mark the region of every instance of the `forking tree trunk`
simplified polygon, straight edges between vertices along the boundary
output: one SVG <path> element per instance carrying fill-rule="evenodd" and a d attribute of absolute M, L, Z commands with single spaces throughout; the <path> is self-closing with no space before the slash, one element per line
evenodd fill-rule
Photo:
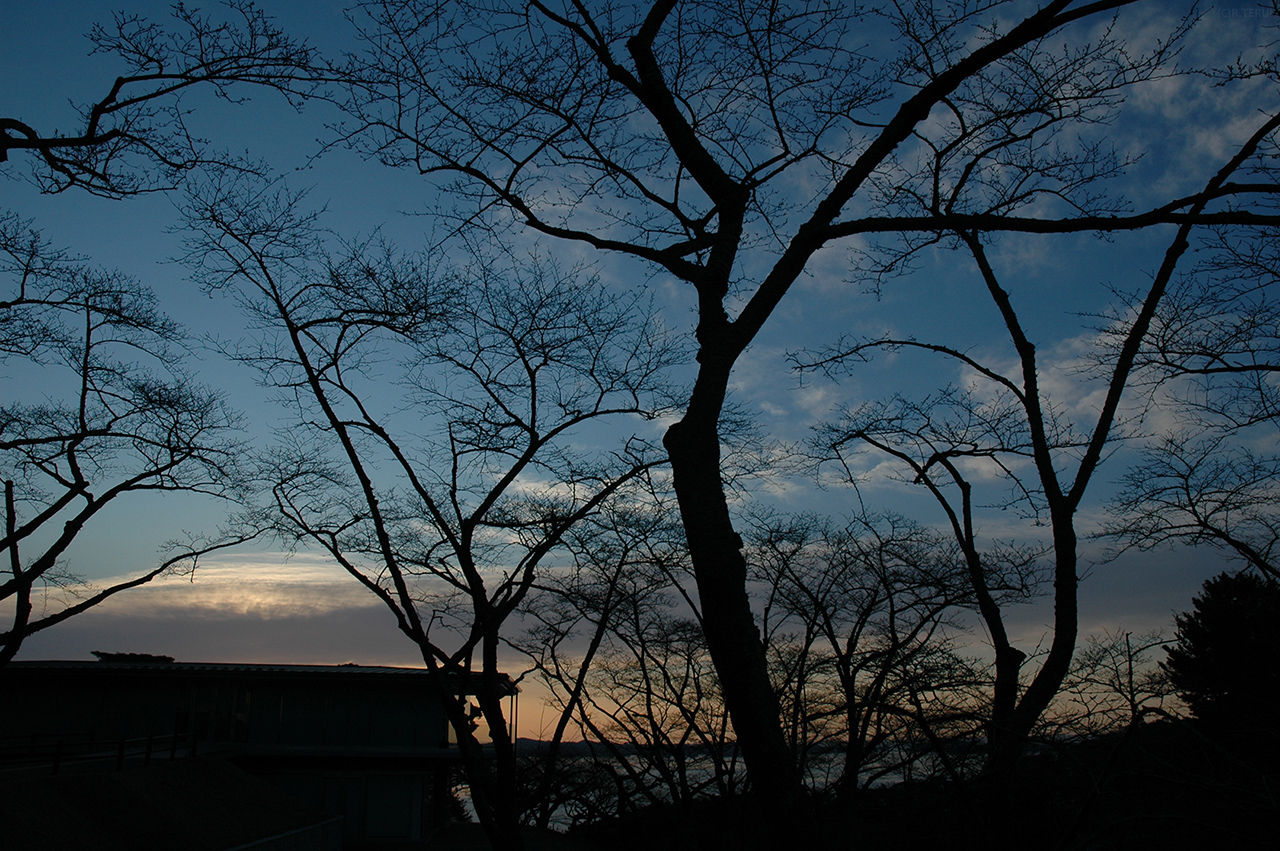
<path fill-rule="evenodd" d="M 1030 738 L 1036 724 L 1051 704 L 1069 671 L 1078 635 L 1078 546 L 1074 523 L 1074 508 L 1059 496 L 1051 510 L 1054 532 L 1054 634 L 1049 653 L 1014 709 L 994 718 L 989 737 L 989 753 L 983 770 L 988 776 L 1006 777 L 1016 764 Z"/>

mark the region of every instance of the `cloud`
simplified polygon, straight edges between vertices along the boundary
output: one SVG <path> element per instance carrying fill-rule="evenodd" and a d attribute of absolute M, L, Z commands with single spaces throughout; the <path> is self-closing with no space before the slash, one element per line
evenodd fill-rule
<path fill-rule="evenodd" d="M 288 559 L 282 554 L 258 554 L 249 559 L 225 558 L 199 567 L 193 581 L 176 577 L 126 591 L 88 611 L 27 639 L 18 659 L 87 659 L 91 650 L 168 654 L 182 661 L 336 664 L 351 661 L 363 664 L 421 665 L 421 656 L 416 646 L 399 634 L 392 614 L 375 598 L 344 573 L 318 556 L 301 555 Z"/>
<path fill-rule="evenodd" d="M 296 555 L 291 558 L 282 553 L 255 555 L 250 558 L 227 556 L 222 559 L 203 561 L 192 577 L 169 577 L 120 593 L 99 605 L 97 609 L 112 616 L 180 620 L 216 620 L 228 618 L 250 618 L 263 620 L 313 617 L 351 609 L 382 607 L 381 603 L 341 569 L 318 556 Z M 120 576 L 95 580 L 94 587 L 105 587 L 128 578 Z"/>

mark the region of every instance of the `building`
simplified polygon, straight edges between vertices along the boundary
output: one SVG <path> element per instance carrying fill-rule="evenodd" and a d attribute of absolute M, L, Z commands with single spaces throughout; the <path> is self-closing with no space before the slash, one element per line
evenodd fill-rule
<path fill-rule="evenodd" d="M 143 763 L 218 753 L 237 767 L 320 812 L 341 818 L 347 838 L 418 839 L 442 822 L 451 804 L 450 786 L 459 764 L 437 686 L 428 670 L 391 667 L 180 663 L 161 657 L 132 654 L 101 654 L 99 662 L 12 662 L 0 674 L 0 759 L 10 771 L 27 769 L 50 773 L 108 772 Z M 504 674 L 501 685 L 514 710 L 516 687 Z M 450 685 L 455 694 L 472 693 L 459 678 Z"/>

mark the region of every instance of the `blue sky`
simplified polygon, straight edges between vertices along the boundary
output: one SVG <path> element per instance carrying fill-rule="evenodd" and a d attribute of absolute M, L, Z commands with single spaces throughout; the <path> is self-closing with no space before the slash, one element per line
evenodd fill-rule
<path fill-rule="evenodd" d="M 174 580 L 126 595 L 29 640 L 19 658 L 87 658 L 90 649 L 166 653 L 188 661 L 356 662 L 413 664 L 418 656 L 377 603 L 319 557 L 252 550 L 212 558 L 193 583 Z M 820 254 L 736 370 L 736 401 L 755 414 L 763 432 L 780 440 L 799 440 L 837 405 L 965 379 L 953 365 L 909 353 L 883 356 L 836 385 L 814 376 L 801 383 L 784 357 L 801 347 L 829 344 L 841 334 L 896 333 L 945 342 L 1000 365 L 1012 364 L 1012 351 L 966 256 L 944 252 L 925 254 L 913 276 L 889 282 L 877 296 L 850 277 L 847 253 L 838 248 Z M 295 187 L 311 187 L 311 201 L 329 209 L 324 223 L 344 235 L 367 234 L 377 228 L 410 247 L 431 231 L 431 219 L 407 214 L 430 209 L 436 196 L 430 184 L 404 172 L 389 172 L 340 149 L 311 162 L 329 115 L 317 105 L 298 115 L 273 92 L 250 92 L 251 103 L 231 106 L 197 94 L 189 99 L 195 126 L 217 146 L 267 161 Z M 1069 368 L 1091 345 L 1089 314 L 1109 305 L 1111 288 L 1140 287 L 1157 264 L 1167 233 L 1149 233 L 1102 242 L 1090 235 L 1004 238 L 995 254 L 998 270 L 1023 310 L 1061 404 L 1087 415 L 1094 386 L 1081 386 Z M 173 258 L 182 252 L 175 200 L 162 194 L 113 202 L 74 192 L 42 197 L 22 177 L 23 165 L 15 161 L 0 186 L 0 206 L 32 219 L 51 242 L 136 276 L 159 293 L 163 308 L 198 335 L 238 336 L 245 323 L 232 299 L 201 294 Z M 0 111 L 47 130 L 74 126 L 66 101 L 93 99 L 108 88 L 117 71 L 109 57 L 88 57 L 83 33 L 121 4 L 93 0 L 18 0 L 10 5 L 0 37 Z M 1136 207 L 1204 184 L 1205 168 L 1250 129 L 1249 87 L 1214 90 L 1176 78 L 1139 92 L 1126 119 L 1105 132 L 1122 149 L 1144 154 L 1125 187 Z M 1166 625 L 1222 560 L 1209 552 L 1135 554 L 1091 570 L 1082 590 L 1082 634 L 1104 628 L 1144 630 Z M 155 549 L 178 528 L 200 528 L 215 508 L 197 499 L 172 496 L 123 504 L 78 542 L 69 567 L 92 581 L 125 574 L 154 560 Z M 1253 50 L 1265 35 L 1249 3 L 1228 3 L 1209 10 L 1188 45 L 1187 58 L 1205 63 Z M 247 370 L 202 350 L 197 363 L 200 379 L 223 389 L 263 442 L 281 416 Z M 349 48 L 340 1 L 262 3 L 286 30 L 329 52 Z M 855 503 L 849 490 L 797 474 L 756 488 L 784 509 L 847 513 Z M 621 286 L 647 285 L 671 327 L 687 332 L 692 302 L 686 289 L 606 257 L 601 272 Z M 927 524 L 941 520 L 931 503 L 902 483 L 878 475 L 863 486 L 862 497 L 879 508 L 908 512 Z M 1148 3 L 1124 19 L 1139 40 L 1168 26 L 1173 4 Z M 1123 469 L 1123 451 L 1098 475 L 1082 529 Z M 1032 605 L 1017 617 L 1024 645 L 1044 631 L 1048 613 Z M 1036 534 L 1014 518 L 994 515 L 986 520 L 991 534 Z M 163 19 L 167 3 L 132 2 L 128 11 Z M 11 375 L 0 380 L 0 394 L 32 393 Z"/>

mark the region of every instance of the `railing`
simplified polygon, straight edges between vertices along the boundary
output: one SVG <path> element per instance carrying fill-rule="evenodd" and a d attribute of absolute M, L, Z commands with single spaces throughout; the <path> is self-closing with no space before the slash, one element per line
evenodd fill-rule
<path fill-rule="evenodd" d="M 0 738 L 0 772 L 29 771 L 47 768 L 49 774 L 57 775 L 65 767 L 114 761 L 114 769 L 119 772 L 128 764 L 150 764 L 153 759 L 173 759 L 197 756 L 198 737 L 192 732 L 182 734 L 108 738 L 87 734 L 35 734 L 26 736 Z"/>

